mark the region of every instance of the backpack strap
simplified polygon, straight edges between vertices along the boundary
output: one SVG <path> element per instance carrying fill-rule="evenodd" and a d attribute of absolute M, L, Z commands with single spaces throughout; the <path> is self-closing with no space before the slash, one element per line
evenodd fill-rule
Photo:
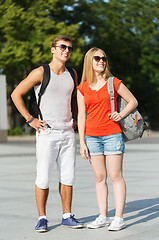
<path fill-rule="evenodd" d="M 73 95 L 75 93 L 76 87 L 75 74 L 73 68 L 72 68 L 68 66 L 66 66 L 66 67 L 70 74 L 74 82 L 74 88 L 72 94 Z"/>
<path fill-rule="evenodd" d="M 42 65 L 44 69 L 43 79 L 41 87 L 38 94 L 38 98 L 37 105 L 38 103 L 39 112 L 41 120 L 43 120 L 42 114 L 40 110 L 40 107 L 41 97 L 43 94 L 50 80 L 50 68 L 48 64 L 44 64 Z"/>
<path fill-rule="evenodd" d="M 114 77 L 109 77 L 108 80 L 107 86 L 108 92 L 110 96 L 111 110 L 112 113 L 115 112 L 114 96 L 114 87 L 113 83 Z"/>
<path fill-rule="evenodd" d="M 74 88 L 72 92 L 71 101 L 71 105 L 72 117 L 75 123 L 76 121 L 77 123 L 78 106 L 77 108 L 77 88 L 76 90 L 77 85 L 75 73 L 73 69 L 73 68 L 66 66 L 66 67 L 68 70 L 74 82 Z"/>

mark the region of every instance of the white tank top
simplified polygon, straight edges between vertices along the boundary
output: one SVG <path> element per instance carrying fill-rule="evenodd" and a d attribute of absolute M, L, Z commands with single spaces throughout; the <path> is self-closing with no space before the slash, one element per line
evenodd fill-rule
<path fill-rule="evenodd" d="M 59 129 L 69 128 L 71 127 L 73 122 L 71 108 L 71 100 L 72 92 L 74 88 L 74 82 L 67 68 L 65 68 L 65 72 L 61 75 L 59 75 L 55 74 L 50 68 L 50 81 L 44 93 L 41 98 L 40 107 L 41 113 L 42 111 L 43 120 L 45 120 L 51 127 Z M 33 87 L 34 88 L 37 100 L 38 99 L 38 95 L 41 85 Z"/>

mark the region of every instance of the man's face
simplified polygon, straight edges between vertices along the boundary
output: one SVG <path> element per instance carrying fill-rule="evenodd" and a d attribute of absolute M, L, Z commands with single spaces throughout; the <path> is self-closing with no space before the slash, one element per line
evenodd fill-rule
<path fill-rule="evenodd" d="M 53 58 L 56 59 L 60 60 L 64 62 L 66 62 L 70 57 L 72 50 L 72 46 L 71 42 L 62 40 L 60 40 L 56 43 L 56 47 L 52 47 L 51 50 L 51 51 L 53 54 Z"/>

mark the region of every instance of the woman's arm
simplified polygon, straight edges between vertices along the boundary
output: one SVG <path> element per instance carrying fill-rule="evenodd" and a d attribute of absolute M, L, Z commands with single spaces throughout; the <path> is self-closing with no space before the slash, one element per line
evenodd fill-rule
<path fill-rule="evenodd" d="M 84 97 L 80 92 L 81 91 L 77 90 L 77 95 L 78 111 L 78 127 L 80 142 L 80 153 L 83 158 L 88 159 L 89 157 L 88 150 L 85 143 L 85 128 L 86 112 L 86 108 L 85 104 Z"/>
<path fill-rule="evenodd" d="M 41 83 L 43 79 L 43 75 L 44 71 L 43 67 L 39 67 L 31 72 L 24 80 L 22 80 L 12 93 L 11 96 L 12 99 L 16 107 L 21 114 L 26 120 L 26 121 L 31 119 L 32 117 L 26 108 L 26 107 L 23 100 L 23 96 L 34 86 Z M 39 121 L 39 120 L 35 118 L 29 125 L 34 128 L 39 132 L 38 128 L 39 128 L 43 129 L 45 121 Z"/>
<path fill-rule="evenodd" d="M 135 109 L 138 105 L 138 103 L 135 97 L 134 96 L 129 90 L 123 83 L 120 83 L 118 87 L 117 92 L 121 97 L 125 99 L 128 104 L 127 105 L 120 113 L 116 112 L 112 113 L 110 118 L 111 118 L 115 121 L 119 121 L 125 117 Z"/>

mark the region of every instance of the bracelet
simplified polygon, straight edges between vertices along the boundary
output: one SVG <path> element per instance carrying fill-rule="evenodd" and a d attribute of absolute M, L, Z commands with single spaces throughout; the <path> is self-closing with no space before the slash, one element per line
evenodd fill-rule
<path fill-rule="evenodd" d="M 27 122 L 29 122 L 32 118 L 34 116 L 31 116 L 27 118 L 26 121 Z"/>
<path fill-rule="evenodd" d="M 35 118 L 33 116 L 30 121 L 27 121 L 28 124 L 32 122 Z"/>

